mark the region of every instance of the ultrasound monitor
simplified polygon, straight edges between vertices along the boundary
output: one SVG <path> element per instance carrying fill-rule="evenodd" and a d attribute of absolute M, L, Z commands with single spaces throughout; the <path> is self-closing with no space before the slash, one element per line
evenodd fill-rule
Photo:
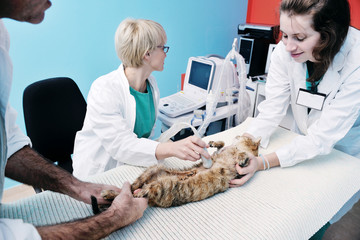
<path fill-rule="evenodd" d="M 190 91 L 195 91 L 196 88 L 196 92 L 192 92 L 195 94 L 199 94 L 199 92 L 204 92 L 206 95 L 211 88 L 215 70 L 215 64 L 212 60 L 195 57 L 189 58 L 187 69 L 185 75 L 184 90 L 185 92 Z"/>
<path fill-rule="evenodd" d="M 188 63 L 184 83 L 183 90 L 171 95 L 160 99 L 159 111 L 169 117 L 175 117 L 194 111 L 194 110 L 204 106 L 206 102 L 206 98 L 211 88 L 214 76 L 215 70 L 215 62 L 211 60 L 200 57 L 190 57 Z"/>
<path fill-rule="evenodd" d="M 189 84 L 191 84 L 199 87 L 203 89 L 207 90 L 208 88 L 209 83 L 212 70 L 212 65 L 210 65 L 207 63 L 200 62 L 196 61 L 192 61 L 191 65 L 191 69 L 189 75 Z"/>

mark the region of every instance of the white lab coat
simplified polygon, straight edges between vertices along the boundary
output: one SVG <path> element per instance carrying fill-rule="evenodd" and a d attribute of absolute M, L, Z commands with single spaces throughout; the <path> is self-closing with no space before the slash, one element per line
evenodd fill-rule
<path fill-rule="evenodd" d="M 306 89 L 306 63 L 296 63 L 286 50 L 284 45 L 281 41 L 272 54 L 271 63 L 265 90 L 266 98 L 258 107 L 260 113 L 255 119 L 248 131 L 251 135 L 262 137 L 261 144 L 263 148 L 267 146 L 271 135 L 285 115 L 290 102 L 295 121 L 294 128 L 303 135 L 297 137 L 291 142 L 276 151 L 281 167 L 291 166 L 305 160 L 310 159 L 318 155 L 324 155 L 329 153 L 333 147 L 356 157 L 360 157 L 360 121 L 359 117 L 360 105 L 360 64 L 359 60 L 360 48 L 360 31 L 350 27 L 348 35 L 339 53 L 335 56 L 334 61 L 326 73 L 318 86 L 318 92 L 327 94 L 322 111 L 312 110 L 308 115 L 307 108 L 296 104 L 296 99 L 300 88 Z"/>
<path fill-rule="evenodd" d="M 124 164 L 127 164 L 147 167 L 158 163 L 155 154 L 156 147 L 159 143 L 153 140 L 145 138 L 140 138 L 133 132 L 136 118 L 136 102 L 134 98 L 130 93 L 128 80 L 125 75 L 123 65 L 120 65 L 118 69 L 95 80 L 91 87 L 87 101 L 87 111 L 83 127 L 76 135 L 73 158 L 74 175 L 81 179 L 85 179 L 89 176 L 97 174 Z M 159 91 L 154 76 L 148 78 L 153 94 L 155 110 L 157 115 L 159 99 Z"/>

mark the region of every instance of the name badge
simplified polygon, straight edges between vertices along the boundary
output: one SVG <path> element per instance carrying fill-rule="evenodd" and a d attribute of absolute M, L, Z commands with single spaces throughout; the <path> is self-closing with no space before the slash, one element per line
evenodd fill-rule
<path fill-rule="evenodd" d="M 303 106 L 317 110 L 321 111 L 323 107 L 326 96 L 326 94 L 320 93 L 312 93 L 309 91 L 305 89 L 300 88 L 298 94 L 296 102 L 299 105 Z"/>

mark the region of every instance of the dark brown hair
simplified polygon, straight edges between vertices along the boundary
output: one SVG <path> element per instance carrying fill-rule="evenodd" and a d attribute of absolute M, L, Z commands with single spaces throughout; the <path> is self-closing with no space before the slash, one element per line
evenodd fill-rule
<path fill-rule="evenodd" d="M 295 15 L 305 15 L 312 14 L 313 26 L 314 30 L 320 33 L 320 43 L 314 48 L 313 55 L 317 61 L 314 65 L 314 72 L 308 81 L 314 81 L 320 79 L 325 73 L 331 64 L 335 56 L 339 51 L 347 35 L 350 24 L 350 10 L 348 0 L 282 0 L 280 7 L 280 14 L 285 13 L 290 16 Z"/>

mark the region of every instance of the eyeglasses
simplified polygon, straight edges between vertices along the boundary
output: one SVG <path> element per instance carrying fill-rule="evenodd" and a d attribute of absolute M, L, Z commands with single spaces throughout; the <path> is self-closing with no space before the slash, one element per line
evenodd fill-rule
<path fill-rule="evenodd" d="M 168 46 L 157 46 L 157 48 L 162 48 L 165 54 L 166 53 L 168 52 L 170 47 Z"/>

